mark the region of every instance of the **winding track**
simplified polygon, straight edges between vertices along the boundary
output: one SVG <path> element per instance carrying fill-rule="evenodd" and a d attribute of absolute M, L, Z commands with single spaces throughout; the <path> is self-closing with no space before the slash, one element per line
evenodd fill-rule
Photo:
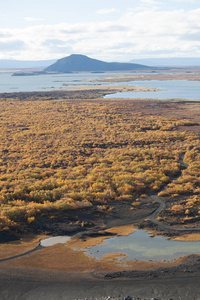
<path fill-rule="evenodd" d="M 33 253 L 43 248 L 40 244 L 38 245 L 34 248 L 33 249 L 18 255 L 17 255 L 3 259 L 0 260 L 0 262 L 3 262 L 11 260 L 25 256 Z"/>
<path fill-rule="evenodd" d="M 158 215 L 159 217 L 160 212 L 166 208 L 166 205 L 161 198 L 157 195 L 153 195 L 149 197 L 154 201 L 158 202 L 160 205 L 157 210 L 150 215 L 145 219 L 147 219 L 158 225 L 159 225 L 159 227 L 169 230 L 182 231 L 200 231 L 200 227 L 189 227 L 185 228 L 181 227 L 176 227 L 165 224 L 157 220 Z"/>
<path fill-rule="evenodd" d="M 166 205 L 162 198 L 157 195 L 159 194 L 154 194 L 149 197 L 154 201 L 155 201 L 161 205 L 152 213 L 148 216 L 142 220 L 147 219 L 158 225 L 160 227 L 164 229 L 178 231 L 200 231 L 200 227 L 192 227 L 188 228 L 178 227 L 173 227 L 169 225 L 163 223 L 157 220 L 157 218 L 162 211 L 166 208 Z M 40 250 L 40 249 L 45 248 L 39 244 L 38 246 L 37 246 L 33 249 L 21 254 L 10 257 L 3 259 L 0 260 L 0 262 L 3 262 L 11 260 L 25 256 L 33 253 Z M 179 160 L 179 162 L 185 170 L 188 166 L 187 164 L 183 162 L 184 156 L 186 154 L 182 154 Z M 85 233 L 102 230 L 109 229 L 107 228 L 97 228 L 94 230 L 95 229 L 90 229 L 84 232 Z M 181 176 L 182 173 L 176 178 L 177 179 Z M 166 185 L 161 189 L 163 190 L 166 186 Z M 79 234 L 80 233 L 76 234 L 74 234 L 78 236 Z M 175 179 L 175 178 L 172 178 L 172 180 Z"/>
<path fill-rule="evenodd" d="M 181 227 L 176 227 L 165 224 L 157 220 L 157 218 L 162 211 L 166 208 L 166 205 L 162 198 L 157 195 L 159 194 L 154 194 L 149 197 L 154 201 L 155 201 L 160 204 L 160 205 L 157 210 L 156 210 L 145 219 L 147 219 L 158 225 L 162 228 L 165 229 L 169 230 L 182 231 L 200 231 L 200 227 L 189 227 L 185 228 Z M 189 165 L 183 162 L 185 154 L 182 154 L 179 160 L 179 162 L 185 170 L 186 169 L 187 169 L 188 166 Z M 182 173 L 177 177 L 176 176 L 176 180 L 180 177 Z M 164 190 L 165 186 L 161 189 Z"/>

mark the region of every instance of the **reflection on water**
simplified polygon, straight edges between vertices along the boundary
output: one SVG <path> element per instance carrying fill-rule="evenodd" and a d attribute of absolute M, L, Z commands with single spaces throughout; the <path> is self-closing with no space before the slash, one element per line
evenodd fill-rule
<path fill-rule="evenodd" d="M 164 237 L 160 236 L 151 237 L 149 232 L 142 230 L 137 230 L 128 236 L 118 236 L 107 239 L 105 241 L 102 245 L 97 245 L 91 248 L 88 252 L 88 254 L 93 256 L 98 259 L 102 258 L 105 254 L 114 253 L 120 252 L 128 255 L 127 260 L 151 260 L 155 261 L 162 260 L 172 260 L 190 254 L 200 254 L 200 241 L 196 242 L 187 242 L 170 240 Z"/>

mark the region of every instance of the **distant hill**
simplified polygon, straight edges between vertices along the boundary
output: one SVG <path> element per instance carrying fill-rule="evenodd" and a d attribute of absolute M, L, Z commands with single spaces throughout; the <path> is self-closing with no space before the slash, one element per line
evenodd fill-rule
<path fill-rule="evenodd" d="M 57 61 L 57 62 L 44 69 L 44 71 L 49 72 L 59 72 L 63 73 L 74 72 L 94 72 L 115 71 L 123 71 L 138 70 L 151 69 L 151 68 L 144 65 L 132 63 L 120 63 L 114 62 L 110 63 L 90 58 L 86 56 L 77 54 L 73 54 L 69 56 L 58 60 Z"/>
<path fill-rule="evenodd" d="M 50 60 L 32 61 L 14 60 L 4 59 L 0 59 L 0 69 L 18 69 L 35 68 L 44 68 L 54 63 L 57 60 Z"/>
<path fill-rule="evenodd" d="M 174 58 L 176 57 L 168 58 L 154 58 L 134 59 L 127 63 L 109 63 L 94 59 L 92 59 L 86 56 L 73 54 L 73 55 L 57 60 L 40 60 L 36 61 L 26 60 L 20 60 L 0 59 L 0 69 L 30 69 L 39 68 L 43 69 L 46 68 L 49 72 L 51 68 L 57 67 L 61 68 L 61 66 L 66 64 L 69 69 L 66 71 L 56 71 L 61 72 L 86 71 L 115 71 L 145 69 L 149 69 L 149 67 L 168 67 L 172 66 L 176 67 L 193 66 L 200 66 L 200 57 L 198 58 L 190 57 L 192 58 Z M 90 66 L 91 70 L 88 70 Z"/>
<path fill-rule="evenodd" d="M 200 57 L 198 58 L 190 57 L 192 58 L 186 57 L 188 58 L 182 58 L 170 57 L 168 58 L 153 58 L 135 59 L 130 61 L 131 63 L 135 63 L 146 64 L 149 66 L 162 67 L 178 67 L 195 66 L 200 66 Z"/>

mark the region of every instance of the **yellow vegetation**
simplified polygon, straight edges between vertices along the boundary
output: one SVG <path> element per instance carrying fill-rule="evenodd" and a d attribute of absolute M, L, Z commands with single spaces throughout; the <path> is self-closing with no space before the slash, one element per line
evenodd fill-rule
<path fill-rule="evenodd" d="M 104 255 L 103 258 L 106 262 L 106 260 L 111 261 L 119 261 L 117 262 L 124 261 L 128 256 L 129 255 L 122 253 L 111 253 Z"/>
<path fill-rule="evenodd" d="M 128 236 L 130 234 L 135 232 L 135 227 L 134 229 L 133 225 L 122 225 L 124 226 L 113 227 L 104 231 L 115 234 L 119 236 Z"/>
<path fill-rule="evenodd" d="M 189 233 L 191 234 L 175 237 L 177 238 L 173 238 L 174 240 L 181 241 L 200 241 L 200 234 L 198 233 Z"/>
<path fill-rule="evenodd" d="M 178 120 L 171 118 L 144 116 L 134 112 L 134 106 L 129 102 L 98 101 L 94 102 L 84 101 L 49 101 L 45 98 L 32 101 L 21 101 L 10 98 L 0 100 L 0 206 L 0 229 L 29 224 L 34 224 L 37 215 L 61 211 L 91 207 L 94 203 L 103 209 L 105 204 L 114 200 L 129 200 L 134 203 L 138 196 L 151 193 L 159 189 L 181 170 L 181 166 L 178 161 L 181 154 L 186 152 L 185 160 L 189 165 L 178 182 L 171 183 L 167 191 L 169 194 L 174 193 L 199 193 L 199 164 L 200 154 L 198 149 L 199 139 L 195 134 L 176 131 L 177 126 L 191 124 L 191 120 Z"/>

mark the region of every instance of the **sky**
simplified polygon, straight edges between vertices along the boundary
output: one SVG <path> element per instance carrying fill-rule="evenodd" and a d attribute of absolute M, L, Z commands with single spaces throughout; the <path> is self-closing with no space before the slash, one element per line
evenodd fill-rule
<path fill-rule="evenodd" d="M 118 61 L 125 62 L 136 59 L 151 58 L 174 57 L 200 57 L 200 0 L 0 0 L 0 59 L 35 60 L 39 60 L 58 59 L 73 54 L 82 54 L 94 58 L 106 61 Z"/>

